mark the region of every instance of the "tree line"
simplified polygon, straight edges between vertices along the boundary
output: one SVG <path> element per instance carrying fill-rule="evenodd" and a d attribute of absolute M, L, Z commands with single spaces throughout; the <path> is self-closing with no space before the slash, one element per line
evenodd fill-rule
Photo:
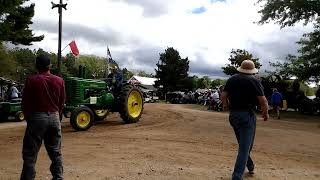
<path fill-rule="evenodd" d="M 2 44 L 0 44 L 0 76 L 4 77 L 23 83 L 28 75 L 36 73 L 35 64 L 35 58 L 39 55 L 48 55 L 52 61 L 52 73 L 55 74 L 58 72 L 57 67 L 57 54 L 52 52 L 48 52 L 40 48 L 33 50 L 26 48 L 18 48 L 8 49 Z M 165 76 L 159 77 L 163 80 L 166 75 L 166 81 L 175 88 L 168 86 L 170 90 L 176 90 L 180 89 L 189 90 L 193 90 L 199 88 L 213 88 L 224 84 L 226 80 L 220 79 L 211 80 L 208 76 L 199 77 L 195 75 L 193 76 L 188 76 L 188 72 L 189 68 L 188 63 L 176 63 L 179 62 L 180 55 L 172 57 L 169 52 L 174 51 L 175 53 L 179 53 L 172 48 L 168 48 L 168 57 L 173 59 L 166 65 L 161 67 L 170 67 L 172 71 L 167 70 L 164 75 Z M 108 72 L 108 62 L 106 58 L 93 55 L 81 55 L 76 57 L 71 53 L 69 53 L 62 58 L 61 72 L 63 77 L 72 76 L 78 76 L 78 67 L 81 66 L 85 67 L 85 75 L 87 78 L 98 79 L 106 77 Z M 124 75 L 124 79 L 128 80 L 134 75 L 153 78 L 159 78 L 158 76 L 151 73 L 148 73 L 142 70 L 138 71 L 130 71 L 125 67 L 120 69 Z M 183 81 L 179 79 L 186 77 Z M 184 73 L 182 75 L 181 69 Z M 176 82 L 179 81 L 180 85 Z"/>
<path fill-rule="evenodd" d="M 36 56 L 41 55 L 45 55 L 49 56 L 52 61 L 52 66 L 51 70 L 53 74 L 57 74 L 57 54 L 52 52 L 48 52 L 40 48 L 33 50 L 26 48 L 16 48 L 10 49 L 6 48 L 3 44 L 0 44 L 0 77 L 4 77 L 18 82 L 23 83 L 28 75 L 36 73 L 35 64 L 35 60 Z M 85 74 L 86 78 L 98 79 L 107 77 L 108 72 L 108 62 L 106 58 L 93 55 L 80 55 L 76 58 L 71 52 L 65 55 L 67 56 L 62 57 L 62 62 L 61 71 L 63 77 L 70 76 L 78 76 L 79 70 L 79 65 L 85 67 Z M 148 73 L 144 71 L 131 71 L 124 67 L 121 70 L 126 80 L 130 78 L 134 75 L 146 77 L 154 77 L 153 73 Z"/>

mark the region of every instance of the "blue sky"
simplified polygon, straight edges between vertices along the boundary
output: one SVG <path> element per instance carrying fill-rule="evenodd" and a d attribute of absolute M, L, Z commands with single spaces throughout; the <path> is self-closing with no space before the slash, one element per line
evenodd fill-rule
<path fill-rule="evenodd" d="M 201 6 L 201 7 L 193 9 L 192 12 L 194 14 L 200 14 L 205 12 L 206 11 L 208 10 L 203 6 Z"/>
<path fill-rule="evenodd" d="M 197 7 L 193 9 L 192 9 L 191 13 L 194 14 L 201 14 L 207 11 L 208 9 L 204 6 L 199 6 L 201 7 Z M 216 3 L 219 2 L 226 2 L 226 0 L 210 0 L 210 4 Z"/>

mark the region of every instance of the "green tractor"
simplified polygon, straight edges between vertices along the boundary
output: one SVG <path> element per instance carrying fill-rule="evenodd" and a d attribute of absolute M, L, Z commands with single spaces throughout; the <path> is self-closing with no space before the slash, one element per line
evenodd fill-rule
<path fill-rule="evenodd" d="M 105 119 L 109 112 L 119 112 L 121 117 L 125 123 L 134 123 L 138 122 L 142 114 L 144 102 L 142 93 L 140 89 L 131 84 L 123 83 L 120 88 L 115 88 L 112 82 L 108 79 L 101 80 L 80 78 L 78 77 L 68 77 L 63 80 L 65 80 L 66 96 L 67 96 L 66 103 L 64 110 L 64 116 L 68 118 L 70 117 L 70 123 L 73 128 L 78 131 L 84 131 L 89 129 L 95 121 L 100 121 Z"/>
<path fill-rule="evenodd" d="M 24 121 L 25 119 L 24 115 L 22 111 L 21 104 L 21 99 L 19 98 L 10 100 L 10 95 L 9 90 L 10 92 L 10 86 L 12 83 L 12 81 L 4 78 L 0 77 L 0 120 L 7 120 Z"/>

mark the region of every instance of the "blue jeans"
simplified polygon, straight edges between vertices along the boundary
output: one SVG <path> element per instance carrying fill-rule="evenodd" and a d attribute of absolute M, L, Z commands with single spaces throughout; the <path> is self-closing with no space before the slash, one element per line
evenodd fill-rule
<path fill-rule="evenodd" d="M 27 121 L 27 126 L 23 142 L 23 148 L 22 152 L 23 156 L 23 167 L 21 175 L 20 180 L 34 180 L 36 175 L 35 168 L 38 153 L 43 141 L 48 154 L 52 162 L 50 168 L 51 173 L 53 177 L 52 180 L 63 180 L 63 161 L 61 151 L 61 138 L 62 138 L 60 121 L 58 113 L 52 113 L 38 112 L 40 113 L 35 113 L 26 119 Z"/>
<path fill-rule="evenodd" d="M 229 119 L 230 123 L 233 128 L 239 145 L 237 158 L 232 176 L 232 180 L 241 180 L 246 167 L 246 165 L 249 171 L 253 171 L 254 167 L 254 164 L 250 156 L 250 153 L 253 146 L 255 134 L 256 124 L 256 118 L 253 112 L 247 112 L 243 111 L 239 112 L 235 112 L 231 111 L 230 114 Z"/>

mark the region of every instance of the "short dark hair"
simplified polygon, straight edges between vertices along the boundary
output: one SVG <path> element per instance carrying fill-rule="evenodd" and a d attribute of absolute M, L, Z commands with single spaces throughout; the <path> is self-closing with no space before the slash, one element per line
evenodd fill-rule
<path fill-rule="evenodd" d="M 49 57 L 45 55 L 40 55 L 36 57 L 36 66 L 37 70 L 41 72 L 46 71 L 48 71 L 50 69 L 51 61 Z"/>

